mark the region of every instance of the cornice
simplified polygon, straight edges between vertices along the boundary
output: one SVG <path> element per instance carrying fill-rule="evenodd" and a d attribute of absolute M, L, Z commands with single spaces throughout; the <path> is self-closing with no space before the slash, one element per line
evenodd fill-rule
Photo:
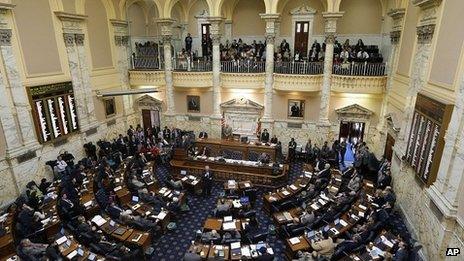
<path fill-rule="evenodd" d="M 405 8 L 398 8 L 396 9 L 392 9 L 388 12 L 388 16 L 389 16 L 394 19 L 399 19 L 404 17 L 406 10 L 405 12 Z"/>
<path fill-rule="evenodd" d="M 0 10 L 11 10 L 16 6 L 15 4 L 5 3 L 0 3 Z"/>
<path fill-rule="evenodd" d="M 55 15 L 61 20 L 76 21 L 85 21 L 88 17 L 89 16 L 85 15 L 71 13 L 59 11 L 54 11 Z"/>
<path fill-rule="evenodd" d="M 114 19 L 110 19 L 111 24 L 114 26 L 123 27 L 127 27 L 129 23 L 128 22 L 127 20 Z"/>

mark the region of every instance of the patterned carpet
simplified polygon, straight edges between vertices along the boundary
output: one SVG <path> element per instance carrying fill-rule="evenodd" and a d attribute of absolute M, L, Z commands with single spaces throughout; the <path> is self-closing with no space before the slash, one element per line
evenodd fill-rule
<path fill-rule="evenodd" d="M 195 236 L 195 231 L 201 229 L 205 220 L 215 207 L 218 198 L 223 191 L 222 187 L 223 183 L 215 182 L 211 197 L 205 197 L 188 194 L 188 203 L 190 211 L 180 214 L 176 220 L 177 228 L 173 231 L 168 232 L 154 242 L 153 246 L 154 250 L 151 260 L 163 261 L 166 260 L 181 260 L 186 252 Z M 256 204 L 257 218 L 259 222 L 258 232 L 266 232 L 273 223 L 269 215 L 262 210 L 263 203 L 262 198 L 263 193 L 268 192 L 270 189 L 259 189 Z M 395 212 L 391 217 L 391 228 L 393 233 L 400 234 L 405 238 L 410 238 L 410 235 L 399 213 Z M 275 253 L 275 260 L 285 260 L 284 255 L 285 247 L 283 242 L 274 235 L 269 235 L 268 242 L 272 247 Z M 289 175 L 289 179 L 288 183 L 292 183 L 301 173 L 303 163 L 296 163 L 291 165 Z M 159 180 L 163 185 L 169 175 L 169 171 L 166 166 L 158 166 L 156 173 Z"/>
<path fill-rule="evenodd" d="M 176 223 L 178 227 L 173 231 L 168 232 L 155 242 L 153 246 L 154 250 L 152 260 L 182 260 L 185 253 L 195 236 L 195 231 L 201 229 L 205 220 L 215 207 L 217 199 L 223 191 L 222 187 L 222 183 L 216 182 L 214 185 L 211 197 L 205 197 L 189 194 L 188 199 L 188 204 L 190 207 L 190 211 L 179 215 Z M 256 201 L 257 218 L 259 222 L 259 231 L 262 232 L 268 231 L 268 228 L 272 223 L 271 217 L 262 211 L 262 193 L 269 191 L 264 189 L 260 189 Z M 268 243 L 272 246 L 277 260 L 284 260 L 284 246 L 282 241 L 275 236 L 268 236 Z M 293 182 L 301 173 L 302 163 L 295 163 L 291 168 L 289 178 L 289 182 Z M 166 166 L 158 166 L 156 174 L 162 185 L 169 174 Z"/>

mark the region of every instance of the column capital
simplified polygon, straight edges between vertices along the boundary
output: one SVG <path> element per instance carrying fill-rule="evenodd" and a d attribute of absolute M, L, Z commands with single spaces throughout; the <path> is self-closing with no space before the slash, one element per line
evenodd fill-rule
<path fill-rule="evenodd" d="M 12 31 L 11 29 L 0 29 L 0 46 L 9 46 L 11 45 L 11 41 Z"/>
<path fill-rule="evenodd" d="M 76 34 L 74 35 L 75 39 L 75 42 L 76 46 L 83 46 L 84 44 L 85 35 L 83 34 Z"/>
<path fill-rule="evenodd" d="M 391 44 L 395 44 L 394 45 L 399 43 L 401 37 L 401 33 L 403 32 L 399 31 L 391 31 L 390 34 Z"/>
<path fill-rule="evenodd" d="M 337 20 L 343 16 L 344 12 L 323 12 L 322 14 L 325 21 L 325 28 L 324 32 L 327 34 L 335 34 L 336 32 Z"/>
<path fill-rule="evenodd" d="M 422 9 L 427 9 L 433 7 L 439 6 L 441 4 L 442 0 L 413 0 L 412 2 L 414 6 L 417 6 L 421 8 Z"/>
<path fill-rule="evenodd" d="M 276 13 L 277 14 L 273 14 L 263 13 L 264 14 L 260 14 L 261 18 L 265 20 L 266 24 L 265 32 L 266 42 L 269 43 L 274 44 L 277 31 L 277 29 L 276 24 L 280 17 L 280 14 Z"/>
<path fill-rule="evenodd" d="M 82 31 L 82 24 L 86 21 L 87 17 L 86 15 L 81 15 L 63 12 L 59 11 L 54 12 L 58 18 L 59 18 L 63 25 L 63 32 L 66 33 L 81 33 Z"/>
<path fill-rule="evenodd" d="M 261 18 L 265 20 L 266 22 L 270 21 L 268 22 L 274 22 L 280 19 L 280 13 L 263 13 L 259 14 Z"/>
<path fill-rule="evenodd" d="M 115 42 L 116 46 L 128 46 L 129 42 L 129 36 L 125 35 L 117 35 L 113 36 L 115 37 Z"/>
<path fill-rule="evenodd" d="M 74 46 L 75 40 L 74 34 L 70 33 L 63 33 L 63 37 L 65 44 L 66 47 Z"/>
<path fill-rule="evenodd" d="M 417 26 L 416 30 L 418 43 L 422 44 L 426 44 L 430 43 L 433 37 L 435 28 L 435 24 L 427 24 L 429 25 L 425 25 Z"/>
<path fill-rule="evenodd" d="M 129 23 L 127 20 L 111 19 L 110 18 L 110 22 L 113 26 L 115 35 L 128 35 L 128 31 Z"/>
<path fill-rule="evenodd" d="M 168 18 L 161 18 L 159 19 L 155 19 L 155 22 L 160 25 L 161 29 L 161 35 L 163 39 L 163 42 L 168 41 L 170 42 L 172 37 L 172 26 L 175 21 L 174 19 Z"/>
<path fill-rule="evenodd" d="M 441 4 L 442 0 L 413 0 L 412 2 L 414 6 L 420 7 L 421 11 L 419 14 L 419 21 L 418 26 L 428 25 L 432 24 L 436 24 L 436 21 L 439 14 L 439 8 Z"/>

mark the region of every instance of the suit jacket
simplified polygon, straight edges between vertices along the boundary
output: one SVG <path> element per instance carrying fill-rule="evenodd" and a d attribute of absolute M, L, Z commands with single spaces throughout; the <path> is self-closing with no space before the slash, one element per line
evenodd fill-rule
<path fill-rule="evenodd" d="M 199 138 L 202 139 L 207 139 L 208 137 L 208 136 L 207 132 L 202 131 L 201 133 L 200 131 Z"/>
<path fill-rule="evenodd" d="M 332 239 L 330 238 L 328 238 L 311 244 L 312 248 L 320 255 L 330 258 L 330 257 L 334 252 L 334 248 L 335 246 Z"/>
<path fill-rule="evenodd" d="M 274 260 L 274 257 L 268 253 L 267 252 L 263 254 L 258 256 L 255 260 L 260 261 L 270 261 Z"/>
<path fill-rule="evenodd" d="M 261 141 L 266 143 L 269 142 L 269 133 L 267 132 L 263 132 L 261 135 Z"/>

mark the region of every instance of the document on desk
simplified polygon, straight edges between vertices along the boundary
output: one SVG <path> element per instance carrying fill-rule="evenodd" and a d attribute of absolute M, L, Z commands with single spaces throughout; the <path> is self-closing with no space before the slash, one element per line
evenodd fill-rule
<path fill-rule="evenodd" d="M 92 205 L 92 201 L 89 201 L 83 204 L 85 208 L 87 208 L 91 206 Z"/>
<path fill-rule="evenodd" d="M 198 180 L 194 180 L 192 183 L 193 186 L 194 184 L 194 186 L 200 182 Z"/>
<path fill-rule="evenodd" d="M 313 203 L 311 206 L 312 209 L 317 210 L 319 209 L 319 205 L 318 207 L 317 203 Z"/>
<path fill-rule="evenodd" d="M 360 206 L 358 207 L 364 210 L 368 209 L 367 208 L 367 207 L 361 204 L 357 205 Z"/>
<path fill-rule="evenodd" d="M 298 189 L 295 185 L 291 184 L 293 185 L 290 185 L 290 188 L 293 190 L 297 190 Z"/>
<path fill-rule="evenodd" d="M 60 237 L 60 238 L 56 240 L 57 245 L 61 245 L 63 243 L 67 241 L 67 237 L 65 236 L 64 236 Z"/>
<path fill-rule="evenodd" d="M 47 224 L 50 220 L 50 218 L 46 218 L 46 219 L 41 220 L 41 222 L 43 225 Z"/>
<path fill-rule="evenodd" d="M 335 234 L 333 235 L 338 235 L 339 233 L 339 232 L 336 228 L 332 228 L 329 230 Z"/>
<path fill-rule="evenodd" d="M 318 199 L 318 202 L 322 205 L 324 206 L 326 203 L 323 199 Z"/>
<path fill-rule="evenodd" d="M 251 254 L 249 246 L 243 246 L 242 248 L 241 246 L 241 250 L 242 256 L 243 256 L 251 258 Z"/>
<path fill-rule="evenodd" d="M 116 192 L 122 189 L 122 187 L 120 186 L 118 186 L 114 188 L 115 193 Z"/>
<path fill-rule="evenodd" d="M 241 247 L 241 243 L 239 242 L 235 242 L 230 244 L 232 250 L 233 249 L 240 249 Z"/>
<path fill-rule="evenodd" d="M 73 251 L 66 256 L 69 260 L 70 260 L 76 256 L 77 254 L 77 250 L 75 250 Z"/>
<path fill-rule="evenodd" d="M 251 186 L 250 183 L 246 182 L 245 184 L 244 182 L 244 186 L 247 188 L 249 188 Z"/>
<path fill-rule="evenodd" d="M 188 181 L 188 177 L 183 177 L 181 180 L 185 182 L 187 179 Z"/>
<path fill-rule="evenodd" d="M 96 225 L 100 227 L 101 226 L 107 222 L 106 220 L 99 215 L 96 215 L 93 219 L 92 217 L 92 222 L 96 224 Z"/>
<path fill-rule="evenodd" d="M 349 224 L 342 219 L 340 219 L 340 224 L 344 227 L 345 227 Z"/>
<path fill-rule="evenodd" d="M 326 201 L 330 201 L 330 200 L 325 194 L 321 194 L 320 197 Z"/>
<path fill-rule="evenodd" d="M 381 236 L 382 243 L 383 243 L 390 248 L 392 248 L 394 244 L 390 241 L 384 236 Z"/>
<path fill-rule="evenodd" d="M 288 212 L 284 212 L 283 214 L 286 220 L 292 220 L 292 217 L 290 213 Z"/>
<path fill-rule="evenodd" d="M 137 242 L 141 239 L 142 235 L 143 234 L 138 234 L 137 237 L 133 238 L 132 240 L 133 242 Z"/>
<path fill-rule="evenodd" d="M 230 222 L 227 222 L 223 223 L 223 229 L 226 230 L 234 230 L 236 229 L 236 225 L 234 221 Z"/>
<path fill-rule="evenodd" d="M 233 217 L 231 216 L 225 216 L 224 218 L 224 222 L 231 222 L 233 219 Z"/>
<path fill-rule="evenodd" d="M 295 238 L 291 238 L 290 237 L 289 242 L 293 245 L 300 243 L 300 239 L 297 237 L 293 237 Z"/>
<path fill-rule="evenodd" d="M 165 214 L 167 213 L 163 211 L 158 214 L 157 218 L 161 220 L 165 218 L 167 214 Z"/>
<path fill-rule="evenodd" d="M 239 200 L 233 200 L 233 204 L 234 208 L 241 208 L 242 206 L 242 205 Z"/>
<path fill-rule="evenodd" d="M 283 189 L 282 194 L 286 196 L 290 195 L 290 192 L 286 191 L 288 190 L 284 190 Z"/>

